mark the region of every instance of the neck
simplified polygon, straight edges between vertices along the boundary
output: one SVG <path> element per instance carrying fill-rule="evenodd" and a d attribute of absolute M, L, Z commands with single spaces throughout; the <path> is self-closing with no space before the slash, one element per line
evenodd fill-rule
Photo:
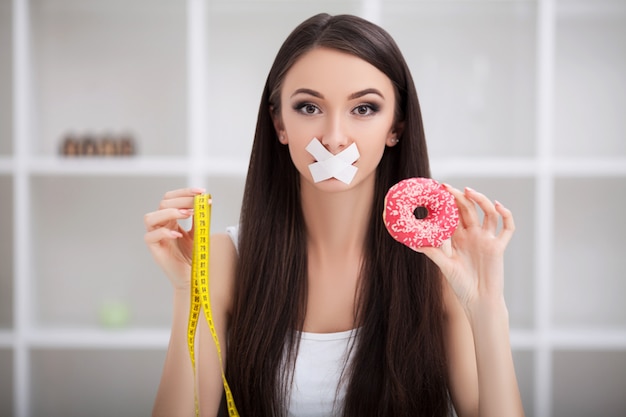
<path fill-rule="evenodd" d="M 374 195 L 374 175 L 370 179 L 364 181 L 354 188 L 347 191 L 335 192 L 322 192 L 313 185 L 303 180 L 301 188 L 302 208 L 308 237 L 307 242 L 309 250 L 323 256 L 342 257 L 352 255 L 360 256 L 362 253 Z"/>

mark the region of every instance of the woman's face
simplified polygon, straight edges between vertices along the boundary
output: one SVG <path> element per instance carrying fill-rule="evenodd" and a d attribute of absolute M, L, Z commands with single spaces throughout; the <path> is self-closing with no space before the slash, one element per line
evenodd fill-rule
<path fill-rule="evenodd" d="M 334 178 L 318 182 L 315 186 L 328 190 L 343 190 L 353 187 L 367 179 L 373 180 L 375 171 L 386 146 L 394 146 L 397 135 L 394 124 L 395 96 L 393 85 L 388 77 L 371 64 L 353 55 L 327 48 L 315 48 L 301 57 L 286 74 L 280 96 L 281 110 L 274 121 L 281 143 L 288 145 L 291 157 L 304 182 L 315 183 L 308 166 L 317 160 L 304 148 L 316 137 L 330 153 L 335 155 L 355 143 L 361 156 L 353 164 L 358 170 L 349 185 Z"/>

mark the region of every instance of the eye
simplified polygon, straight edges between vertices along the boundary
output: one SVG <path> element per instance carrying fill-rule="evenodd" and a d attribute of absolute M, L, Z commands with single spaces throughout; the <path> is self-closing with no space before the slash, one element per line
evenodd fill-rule
<path fill-rule="evenodd" d="M 379 106 L 369 103 L 371 104 L 362 104 L 357 106 L 353 109 L 353 113 L 359 116 L 369 116 L 375 113 L 379 110 Z"/>
<path fill-rule="evenodd" d="M 320 109 L 314 104 L 309 102 L 303 102 L 301 103 L 297 103 L 293 108 L 297 111 L 303 114 L 310 115 L 320 114 Z"/>

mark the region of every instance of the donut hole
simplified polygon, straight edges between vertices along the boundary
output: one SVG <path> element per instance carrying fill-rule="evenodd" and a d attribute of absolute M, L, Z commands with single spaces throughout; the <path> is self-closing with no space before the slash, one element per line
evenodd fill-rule
<path fill-rule="evenodd" d="M 425 219 L 428 215 L 429 213 L 427 208 L 422 206 L 417 206 L 413 212 L 413 213 L 416 219 L 421 220 Z"/>

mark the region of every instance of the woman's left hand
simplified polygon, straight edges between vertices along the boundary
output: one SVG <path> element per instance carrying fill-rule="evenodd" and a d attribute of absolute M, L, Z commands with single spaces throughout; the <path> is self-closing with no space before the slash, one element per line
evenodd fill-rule
<path fill-rule="evenodd" d="M 504 263 L 503 258 L 505 249 L 513 234 L 515 227 L 512 213 L 498 202 L 493 203 L 483 194 L 466 187 L 464 192 L 445 184 L 447 190 L 454 195 L 459 211 L 459 224 L 453 236 L 439 248 L 424 247 L 419 250 L 437 264 L 455 292 L 466 312 L 470 311 L 478 300 L 503 300 Z M 485 213 L 481 223 L 477 206 Z M 501 217 L 503 226 L 498 231 L 498 224 Z"/>

